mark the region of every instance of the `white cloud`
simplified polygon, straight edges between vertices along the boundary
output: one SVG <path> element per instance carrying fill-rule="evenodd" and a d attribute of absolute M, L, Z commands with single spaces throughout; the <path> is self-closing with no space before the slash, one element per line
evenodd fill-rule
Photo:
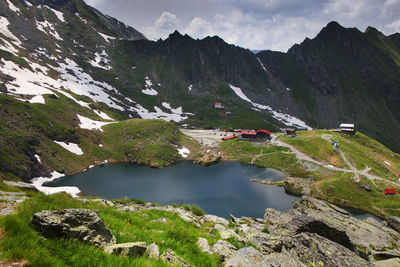
<path fill-rule="evenodd" d="M 173 30 L 177 29 L 180 23 L 180 21 L 175 14 L 165 11 L 161 14 L 161 15 L 155 22 L 155 24 L 156 28 L 164 30 Z"/>
<path fill-rule="evenodd" d="M 392 22 L 392 23 L 385 25 L 385 28 L 389 29 L 391 31 L 396 32 L 400 32 L 400 19 L 397 20 Z"/>
<path fill-rule="evenodd" d="M 88 0 L 88 3 L 92 2 L 101 3 L 96 5 L 97 8 L 103 7 L 103 11 L 114 11 L 113 16 L 123 15 L 126 23 L 141 31 L 152 39 L 167 38 L 170 33 L 176 29 L 182 33 L 186 33 L 195 38 L 200 38 L 217 35 L 230 43 L 252 49 L 269 49 L 285 51 L 295 43 L 299 43 L 307 37 L 312 38 L 325 26 L 331 21 L 338 21 L 343 27 L 356 27 L 363 31 L 368 26 L 373 26 L 387 35 L 399 30 L 400 0 L 359 0 L 355 1 L 343 0 L 210 0 L 203 1 L 189 0 L 165 0 L 161 1 L 119 0 L 112 1 L 98 0 Z"/>
<path fill-rule="evenodd" d="M 250 14 L 246 14 L 239 10 L 233 10 L 230 14 L 226 15 L 220 14 L 216 14 L 213 19 L 209 21 L 203 18 L 195 17 L 183 31 L 185 33 L 197 38 L 202 38 L 209 36 L 218 35 L 226 41 L 233 44 L 254 49 L 266 48 L 281 51 L 285 51 L 295 43 L 301 42 L 304 38 L 304 31 L 308 31 L 315 35 L 325 24 L 321 22 L 314 22 L 311 20 L 303 18 L 290 18 L 278 16 L 261 20 L 256 18 Z"/>

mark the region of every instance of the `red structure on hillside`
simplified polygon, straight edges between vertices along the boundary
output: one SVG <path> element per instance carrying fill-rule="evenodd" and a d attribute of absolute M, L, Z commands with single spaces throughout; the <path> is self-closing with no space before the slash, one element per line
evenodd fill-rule
<path fill-rule="evenodd" d="M 242 138 L 251 139 L 256 139 L 257 137 L 257 132 L 255 131 L 241 131 Z"/>
<path fill-rule="evenodd" d="M 385 189 L 384 192 L 385 195 L 395 195 L 396 193 L 396 189 Z"/>
<path fill-rule="evenodd" d="M 225 141 L 234 139 L 238 137 L 239 136 L 235 134 L 233 135 L 221 138 L 222 141 Z"/>
<path fill-rule="evenodd" d="M 258 130 L 257 132 L 256 130 L 257 136 L 258 137 L 265 138 L 270 136 L 271 134 L 271 132 L 267 130 Z"/>
<path fill-rule="evenodd" d="M 218 109 L 224 109 L 224 106 L 221 104 L 223 103 L 217 102 L 216 101 L 214 107 Z"/>

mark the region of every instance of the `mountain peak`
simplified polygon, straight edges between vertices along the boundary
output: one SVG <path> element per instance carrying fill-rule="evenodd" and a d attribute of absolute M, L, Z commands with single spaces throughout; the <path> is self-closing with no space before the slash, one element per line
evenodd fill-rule
<path fill-rule="evenodd" d="M 325 28 L 328 29 L 343 29 L 344 27 L 340 25 L 337 21 L 332 21 L 328 23 Z"/>
<path fill-rule="evenodd" d="M 366 34 L 371 33 L 371 34 L 382 35 L 382 33 L 375 28 L 371 26 L 368 26 L 365 31 Z"/>

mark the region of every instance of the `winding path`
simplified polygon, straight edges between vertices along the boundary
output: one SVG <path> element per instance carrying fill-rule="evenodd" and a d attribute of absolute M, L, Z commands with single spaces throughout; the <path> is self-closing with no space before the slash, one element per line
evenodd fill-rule
<path fill-rule="evenodd" d="M 348 173 L 353 173 L 356 175 L 362 175 L 366 177 L 374 183 L 374 180 L 383 181 L 392 184 L 396 186 L 400 186 L 400 184 L 389 180 L 384 179 L 375 175 L 369 173 L 367 172 L 371 169 L 369 168 L 365 168 L 367 169 L 361 171 L 356 169 L 345 157 L 343 158 L 346 164 L 351 166 L 348 166 L 352 169 L 347 169 L 336 167 L 332 165 L 321 162 L 316 160 L 302 152 L 297 149 L 293 146 L 282 141 L 278 140 L 278 137 L 283 134 L 272 134 L 271 144 L 288 148 L 295 154 L 298 160 L 302 160 L 311 162 L 318 165 L 321 165 L 326 168 L 331 170 L 343 172 Z M 339 150 L 342 153 L 340 154 L 344 153 Z"/>

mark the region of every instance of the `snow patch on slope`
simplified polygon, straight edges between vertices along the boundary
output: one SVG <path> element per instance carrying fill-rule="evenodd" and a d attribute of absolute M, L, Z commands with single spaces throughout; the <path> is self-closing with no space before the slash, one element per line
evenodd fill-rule
<path fill-rule="evenodd" d="M 55 30 L 54 25 L 46 20 L 42 22 L 36 21 L 37 27 L 37 29 L 43 32 L 47 35 L 51 35 L 58 40 L 63 41 L 63 40 L 59 35 L 57 31 Z"/>
<path fill-rule="evenodd" d="M 41 95 L 36 95 L 38 96 L 34 96 L 32 99 L 28 100 L 31 103 L 36 103 L 45 104 L 45 100 L 43 96 Z"/>
<path fill-rule="evenodd" d="M 20 12 L 19 8 L 16 7 L 10 0 L 6 0 L 8 5 L 9 9 L 18 14 L 20 14 Z"/>
<path fill-rule="evenodd" d="M 178 153 L 184 158 L 188 158 L 186 157 L 190 154 L 190 150 L 188 148 L 184 147 L 180 148 L 182 149 L 177 149 Z"/>
<path fill-rule="evenodd" d="M 166 102 L 162 102 L 162 106 L 167 109 L 169 109 L 172 113 L 180 115 L 180 114 L 184 114 L 183 113 L 182 107 L 175 108 L 177 109 L 172 108 L 170 104 Z M 188 114 L 187 112 L 186 114 Z"/>
<path fill-rule="evenodd" d="M 268 71 L 260 59 L 257 57 L 258 60 L 261 65 L 261 67 L 262 67 L 264 71 L 268 73 Z"/>
<path fill-rule="evenodd" d="M 41 163 L 42 163 L 39 155 L 35 154 L 34 156 L 40 164 Z"/>
<path fill-rule="evenodd" d="M 284 124 L 288 126 L 292 126 L 309 129 L 313 129 L 309 126 L 303 121 L 295 117 L 288 114 L 282 113 L 274 110 L 269 106 L 258 104 L 253 102 L 242 92 L 241 88 L 233 86 L 234 85 L 229 84 L 230 87 L 235 93 L 238 96 L 242 99 L 252 104 L 258 112 L 257 108 L 258 109 L 263 110 L 267 110 L 271 113 L 274 118 L 280 121 Z"/>
<path fill-rule="evenodd" d="M 116 38 L 117 37 L 113 37 L 99 32 L 97 32 L 100 36 L 104 38 L 107 42 L 110 42 L 110 40 L 115 40 Z"/>
<path fill-rule="evenodd" d="M 73 197 L 77 197 L 80 192 L 79 188 L 70 186 L 56 187 L 49 187 L 43 186 L 44 183 L 53 181 L 59 178 L 64 176 L 64 175 L 55 171 L 51 174 L 51 178 L 41 177 L 39 177 L 32 179 L 32 184 L 40 191 L 46 194 L 47 195 L 65 192 L 69 194 Z"/>
<path fill-rule="evenodd" d="M 12 39 L 16 41 L 19 44 L 17 45 L 21 45 L 21 43 L 19 39 L 8 29 L 8 27 L 10 24 L 7 18 L 0 16 L 0 32 L 7 37 Z"/>
<path fill-rule="evenodd" d="M 60 21 L 65 22 L 64 13 L 60 11 L 54 9 L 48 6 L 46 6 L 46 8 L 51 10 L 57 17 Z"/>
<path fill-rule="evenodd" d="M 103 119 L 108 120 L 114 121 L 114 119 L 113 119 L 105 113 L 101 111 L 97 110 L 93 110 L 97 115 Z"/>
<path fill-rule="evenodd" d="M 131 107 L 131 111 L 136 111 L 141 118 L 146 119 L 164 119 L 162 120 L 169 121 L 180 122 L 184 120 L 188 119 L 188 117 L 181 114 L 177 114 L 171 113 L 173 114 L 167 113 L 162 111 L 159 107 L 155 106 L 154 107 L 155 112 L 151 112 L 137 103 L 136 107 Z"/>
<path fill-rule="evenodd" d="M 77 144 L 73 143 L 66 144 L 65 142 L 53 141 L 57 144 L 61 146 L 65 149 L 77 155 L 83 155 L 84 153 L 81 149 Z"/>
<path fill-rule="evenodd" d="M 112 123 L 110 122 L 106 122 L 96 121 L 86 117 L 79 115 L 77 115 L 80 121 L 80 123 L 79 127 L 83 129 L 103 131 L 101 127 L 105 125 Z"/>
<path fill-rule="evenodd" d="M 104 50 L 100 53 L 95 52 L 95 59 L 93 60 L 88 61 L 92 66 L 103 69 L 108 70 L 112 69 L 113 68 L 109 65 L 110 63 L 110 61 L 106 52 Z"/>
<path fill-rule="evenodd" d="M 141 91 L 144 94 L 150 95 L 154 96 L 159 94 L 158 93 L 155 89 L 152 88 L 153 84 L 149 77 L 146 76 L 145 79 L 145 85 L 146 89 Z"/>

